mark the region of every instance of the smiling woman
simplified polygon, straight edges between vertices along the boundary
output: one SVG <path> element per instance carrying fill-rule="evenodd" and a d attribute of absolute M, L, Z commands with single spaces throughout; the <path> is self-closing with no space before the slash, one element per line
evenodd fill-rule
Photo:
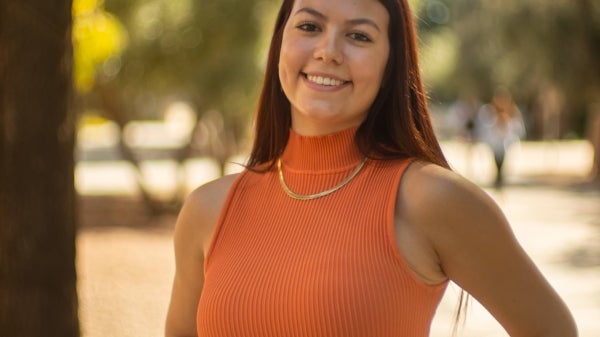
<path fill-rule="evenodd" d="M 364 119 L 381 86 L 384 72 L 389 55 L 389 41 L 387 35 L 389 16 L 384 6 L 375 0 L 370 1 L 345 2 L 341 5 L 331 2 L 297 1 L 283 31 L 282 50 L 286 51 L 279 59 L 279 76 L 284 93 L 291 103 L 291 116 L 295 131 L 305 135 L 320 135 L 342 130 L 352 126 L 358 126 Z"/>
<path fill-rule="evenodd" d="M 517 243 L 503 214 L 487 194 L 450 170 L 432 128 L 418 66 L 414 26 L 408 4 L 402 0 L 284 0 L 281 6 L 271 43 L 263 87 L 258 104 L 254 145 L 245 171 L 199 187 L 189 196 L 177 220 L 175 235 L 176 270 L 167 322 L 167 336 L 380 336 L 428 337 L 431 321 L 450 279 L 476 297 L 513 336 L 576 336 L 576 331 L 569 311 Z"/>

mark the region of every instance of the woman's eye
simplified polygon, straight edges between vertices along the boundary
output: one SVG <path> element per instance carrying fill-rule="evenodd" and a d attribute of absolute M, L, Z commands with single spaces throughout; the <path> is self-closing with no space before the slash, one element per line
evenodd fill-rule
<path fill-rule="evenodd" d="M 307 22 L 309 23 L 303 23 L 297 26 L 297 28 L 303 31 L 309 32 L 313 32 L 318 31 L 318 27 L 313 23 Z"/>
<path fill-rule="evenodd" d="M 372 40 L 366 35 L 362 33 L 352 33 L 348 35 L 351 39 L 362 42 L 371 42 Z"/>

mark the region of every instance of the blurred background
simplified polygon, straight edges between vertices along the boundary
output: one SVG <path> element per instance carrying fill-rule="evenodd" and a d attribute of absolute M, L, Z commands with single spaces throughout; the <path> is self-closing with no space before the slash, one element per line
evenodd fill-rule
<path fill-rule="evenodd" d="M 242 163 L 252 136 L 251 123 L 278 1 L 257 0 L 234 1 L 151 0 L 147 1 L 75 0 L 73 10 L 77 108 L 79 112 L 77 185 L 81 192 L 124 192 L 142 195 L 148 207 L 159 213 L 162 208 L 176 208 L 190 187 L 185 184 L 192 179 L 192 186 L 227 172 L 231 157 Z M 509 181 L 512 173 L 541 175 L 565 172 L 575 177 L 597 179 L 598 171 L 594 166 L 594 148 L 598 149 L 600 114 L 600 5 L 593 0 L 563 1 L 483 1 L 475 4 L 469 1 L 413 0 L 412 5 L 417 17 L 423 75 L 430 97 L 430 106 L 438 136 L 448 144 L 450 161 L 455 152 L 467 151 L 469 163 L 455 160 L 456 170 L 469 169 L 468 175 L 482 184 L 490 182 L 478 165 L 485 165 L 485 151 L 475 131 L 481 106 L 491 103 L 498 88 L 505 90 L 519 110 L 524 131 L 519 134 L 521 148 L 529 161 L 517 160 L 506 169 Z M 95 179 L 107 162 L 111 162 L 111 183 Z M 196 165 L 210 165 L 210 172 L 199 174 Z"/>
<path fill-rule="evenodd" d="M 72 32 L 77 119 L 75 185 L 78 195 L 77 268 L 81 336 L 162 336 L 173 271 L 171 236 L 175 217 L 186 195 L 197 186 L 228 173 L 241 170 L 252 140 L 252 119 L 266 59 L 267 48 L 279 0 L 73 0 Z M 598 336 L 600 326 L 600 2 L 592 0 L 484 0 L 412 0 L 420 41 L 420 60 L 436 131 L 453 169 L 487 190 L 505 211 L 520 241 L 573 311 L 583 336 Z M 495 95 L 501 91 L 508 97 L 520 128 L 511 141 L 502 141 L 505 154 L 502 184 L 498 184 L 494 150 L 481 135 L 482 111 L 495 106 Z M 474 300 L 460 336 L 508 336 Z M 432 327 L 432 336 L 450 336 L 458 290 L 450 287 Z"/>

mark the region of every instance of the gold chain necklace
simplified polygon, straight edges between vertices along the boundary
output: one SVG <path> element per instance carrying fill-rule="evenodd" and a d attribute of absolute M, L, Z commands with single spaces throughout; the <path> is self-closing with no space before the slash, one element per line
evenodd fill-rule
<path fill-rule="evenodd" d="M 319 198 L 330 194 L 338 190 L 344 186 L 352 180 L 361 170 L 368 159 L 365 157 L 358 165 L 350 174 L 350 175 L 337 185 L 331 188 L 321 192 L 313 194 L 306 195 L 298 194 L 292 191 L 287 185 L 285 181 L 282 169 L 282 163 L 280 157 L 277 162 L 277 166 L 279 177 L 280 183 L 283 189 L 287 195 L 294 199 L 301 200 L 311 200 Z"/>

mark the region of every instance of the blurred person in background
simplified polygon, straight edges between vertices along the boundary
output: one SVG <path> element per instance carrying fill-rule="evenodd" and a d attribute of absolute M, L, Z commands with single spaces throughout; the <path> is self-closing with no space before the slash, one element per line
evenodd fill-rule
<path fill-rule="evenodd" d="M 415 30 L 407 0 L 285 0 L 281 5 L 271 42 L 264 82 L 257 109 L 254 145 L 245 170 L 199 187 L 187 198 L 176 223 L 174 236 L 176 268 L 166 326 L 166 336 L 257 336 L 333 336 L 428 337 L 430 324 L 448 283 L 451 279 L 479 300 L 513 336 L 576 336 L 576 328 L 567 308 L 519 245 L 501 211 L 486 193 L 449 169 L 432 128 L 418 66 Z"/>
<path fill-rule="evenodd" d="M 473 166 L 473 145 L 477 143 L 476 124 L 477 114 L 481 105 L 481 103 L 476 94 L 470 91 L 466 91 L 450 106 L 447 123 L 451 128 L 455 137 L 456 137 L 466 145 L 465 160 L 466 158 L 466 168 L 464 173 L 466 177 L 472 176 Z"/>
<path fill-rule="evenodd" d="M 478 139 L 489 146 L 493 153 L 496 170 L 496 176 L 494 184 L 496 187 L 500 187 L 504 184 L 503 168 L 507 151 L 510 146 L 519 142 L 521 138 L 525 136 L 525 128 L 523 118 L 520 110 L 514 102 L 510 93 L 505 87 L 500 87 L 495 90 L 491 103 L 482 106 L 477 114 L 476 127 Z"/>
<path fill-rule="evenodd" d="M 476 130 L 475 130 L 478 111 L 481 106 L 481 102 L 474 93 L 466 92 L 455 102 L 450 106 L 449 113 L 451 118 L 450 121 L 453 124 L 458 136 L 463 140 L 470 144 L 476 141 Z"/>

